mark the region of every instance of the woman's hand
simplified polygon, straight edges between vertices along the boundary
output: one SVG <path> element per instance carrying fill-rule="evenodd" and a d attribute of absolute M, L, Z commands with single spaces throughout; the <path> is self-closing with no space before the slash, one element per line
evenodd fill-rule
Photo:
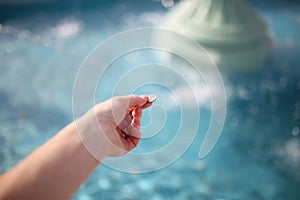
<path fill-rule="evenodd" d="M 84 145 L 91 154 L 99 160 L 103 159 L 105 157 L 114 157 L 123 155 L 137 146 L 141 136 L 140 131 L 140 121 L 142 114 L 142 110 L 152 105 L 152 103 L 148 101 L 149 96 L 145 95 L 141 96 L 133 95 L 123 96 L 114 97 L 95 106 L 90 110 L 78 121 L 77 125 L 80 137 Z"/>
<path fill-rule="evenodd" d="M 108 156 L 114 157 L 123 155 L 138 145 L 141 136 L 140 131 L 140 119 L 142 115 L 142 110 L 148 107 L 152 104 L 153 100 L 152 96 L 143 96 L 129 95 L 131 96 L 114 97 L 106 101 L 95 106 L 80 118 L 71 123 L 59 132 L 52 138 L 35 150 L 16 166 L 0 176 L 0 199 L 41 199 L 45 200 L 60 199 L 70 199 L 72 194 L 77 190 L 82 183 L 96 167 L 102 159 Z"/>

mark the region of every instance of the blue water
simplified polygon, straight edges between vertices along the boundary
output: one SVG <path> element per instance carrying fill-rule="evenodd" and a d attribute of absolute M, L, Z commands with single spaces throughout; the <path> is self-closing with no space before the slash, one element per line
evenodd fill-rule
<path fill-rule="evenodd" d="M 228 98 L 226 119 L 221 138 L 209 156 L 202 160 L 198 160 L 198 151 L 211 115 L 209 109 L 201 107 L 200 129 L 190 148 L 172 165 L 158 171 L 139 175 L 119 172 L 105 166 L 98 167 L 72 199 L 174 199 L 300 199 L 300 138 L 299 134 L 300 122 L 300 38 L 300 4 L 290 1 L 277 1 L 273 4 L 263 1 L 251 1 L 252 5 L 268 24 L 273 41 L 272 56 L 263 69 L 257 72 L 238 74 L 222 74 Z M 72 120 L 72 90 L 77 70 L 88 53 L 100 42 L 112 35 L 131 28 L 160 25 L 167 11 L 159 1 L 105 1 L 102 5 L 96 4 L 77 3 L 41 6 L 10 7 L 11 12 L 1 7 L 0 47 L 0 172 L 4 171 L 18 162 L 31 151 L 50 137 Z M 167 120 L 162 130 L 162 134 L 152 140 L 143 140 L 136 152 L 151 151 L 161 147 L 171 140 L 180 120 L 180 114 L 176 107 L 166 109 Z M 128 70 L 128 63 L 119 61 L 112 66 L 99 84 L 96 101 L 100 101 L 111 96 L 111 90 L 120 75 Z M 167 89 L 156 85 L 139 88 L 136 93 L 151 91 L 158 94 L 156 105 L 168 106 L 162 94 L 172 94 Z M 157 59 L 152 52 L 141 52 L 137 55 L 132 55 L 135 64 Z M 151 117 L 156 116 L 147 110 L 143 119 L 144 127 L 151 122 Z M 105 87 L 100 86 L 107 83 Z"/>

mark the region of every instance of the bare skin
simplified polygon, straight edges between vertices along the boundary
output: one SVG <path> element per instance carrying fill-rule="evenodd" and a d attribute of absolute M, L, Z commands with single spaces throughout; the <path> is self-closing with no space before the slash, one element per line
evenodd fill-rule
<path fill-rule="evenodd" d="M 84 122 L 82 125 L 86 131 L 99 131 L 95 127 L 100 124 L 104 142 L 100 143 L 102 151 L 100 159 L 96 159 L 83 145 L 78 135 L 75 121 L 72 122 L 59 132 L 52 138 L 29 155 L 17 165 L 0 176 L 0 200 L 8 199 L 11 200 L 25 199 L 38 200 L 51 200 L 70 199 L 71 197 L 90 174 L 101 162 L 105 157 L 114 157 L 123 155 L 136 147 L 140 139 L 140 119 L 142 115 L 142 110 L 152 105 L 148 100 L 148 96 L 141 96 L 131 95 L 129 96 L 115 97 L 97 105 L 81 117 Z M 119 122 L 115 122 L 112 112 L 113 108 L 115 112 L 125 112 L 124 118 Z M 90 119 L 92 111 L 97 116 L 98 124 L 92 123 Z"/>

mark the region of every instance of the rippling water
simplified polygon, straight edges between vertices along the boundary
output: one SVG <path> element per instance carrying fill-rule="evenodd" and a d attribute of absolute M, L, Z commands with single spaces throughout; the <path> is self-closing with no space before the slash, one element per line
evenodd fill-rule
<path fill-rule="evenodd" d="M 121 173 L 104 166 L 99 167 L 75 195 L 74 199 L 169 199 L 299 199 L 300 167 L 300 142 L 299 138 L 300 118 L 300 81 L 299 77 L 300 27 L 300 5 L 281 4 L 277 2 L 273 7 L 260 3 L 254 3 L 258 12 L 264 17 L 270 29 L 273 41 L 272 58 L 261 71 L 248 74 L 223 74 L 228 101 L 225 125 L 220 139 L 211 154 L 203 160 L 198 160 L 198 151 L 211 115 L 205 100 L 201 104 L 201 111 L 200 129 L 194 142 L 185 154 L 172 165 L 159 171 L 140 175 Z M 158 1 L 150 1 L 144 4 L 130 1 L 118 1 L 104 6 L 86 6 L 74 5 L 66 11 L 42 8 L 20 17 L 6 19 L 1 22 L 0 33 L 0 171 L 4 171 L 18 162 L 32 150 L 49 138 L 72 119 L 72 89 L 77 70 L 85 57 L 97 44 L 112 35 L 130 28 L 159 25 L 167 11 Z M 136 152 L 154 150 L 164 145 L 172 138 L 180 119 L 179 111 L 168 103 L 167 95 L 169 91 L 157 86 L 146 86 L 136 92 L 152 91 L 159 96 L 157 105 L 170 106 L 166 111 L 167 120 L 160 136 L 151 142 L 142 142 Z M 158 59 L 151 51 L 127 57 L 127 63 L 120 60 L 108 70 L 99 85 L 97 96 L 98 102 L 111 96 L 111 89 L 121 75 L 131 69 L 130 64 Z M 147 125 L 155 115 L 155 111 L 145 112 L 142 124 Z M 164 5 L 171 5 L 171 2 L 164 1 Z M 176 81 L 171 78 L 169 82 Z M 103 88 L 101 84 L 107 84 Z"/>

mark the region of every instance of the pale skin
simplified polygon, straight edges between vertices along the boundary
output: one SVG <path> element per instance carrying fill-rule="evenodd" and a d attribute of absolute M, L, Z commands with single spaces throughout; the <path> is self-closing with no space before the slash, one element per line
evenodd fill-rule
<path fill-rule="evenodd" d="M 130 95 L 128 96 L 115 97 L 93 107 L 92 109 L 82 116 L 84 129 L 88 131 L 99 131 L 96 126 L 100 125 L 102 130 L 101 135 L 106 138 L 105 142 L 99 143 L 103 152 L 100 153 L 101 158 L 97 159 L 84 147 L 78 135 L 75 120 L 60 131 L 52 138 L 44 144 L 35 150 L 17 165 L 0 176 L 0 200 L 8 199 L 11 200 L 25 199 L 38 200 L 42 199 L 57 200 L 70 199 L 71 197 L 90 174 L 101 162 L 105 157 L 117 157 L 125 154 L 137 146 L 141 136 L 140 129 L 140 119 L 142 115 L 142 110 L 152 105 L 149 101 L 147 95 L 140 96 Z M 120 122 L 116 122 L 113 117 L 112 110 L 119 112 L 124 112 L 125 116 Z M 92 112 L 97 118 L 98 124 L 92 123 L 90 118 Z"/>

